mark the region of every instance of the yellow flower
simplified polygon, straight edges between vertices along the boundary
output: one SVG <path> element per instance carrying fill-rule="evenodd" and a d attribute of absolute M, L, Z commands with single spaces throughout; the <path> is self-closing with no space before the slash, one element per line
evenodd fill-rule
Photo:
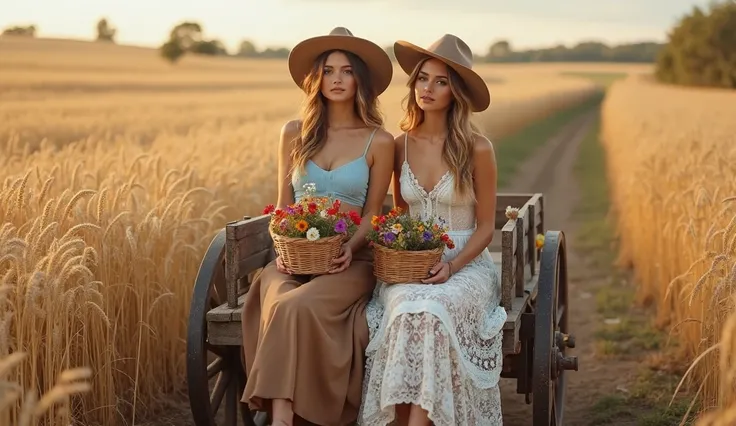
<path fill-rule="evenodd" d="M 394 234 L 397 234 L 401 232 L 403 228 L 401 224 L 400 223 L 396 223 L 392 226 L 392 230 Z"/>
<path fill-rule="evenodd" d="M 542 248 L 544 244 L 545 238 L 543 234 L 539 234 L 536 236 L 535 243 L 537 249 L 541 249 Z"/>
<path fill-rule="evenodd" d="M 416 226 L 417 231 L 422 232 L 424 232 L 425 229 L 423 225 L 421 224 L 420 224 Z"/>
<path fill-rule="evenodd" d="M 298 231 L 303 232 L 307 230 L 309 226 L 307 222 L 305 220 L 301 220 L 296 223 L 296 227 Z"/>
<path fill-rule="evenodd" d="M 375 215 L 374 215 L 371 220 L 371 225 L 375 226 L 378 225 L 379 217 Z"/>

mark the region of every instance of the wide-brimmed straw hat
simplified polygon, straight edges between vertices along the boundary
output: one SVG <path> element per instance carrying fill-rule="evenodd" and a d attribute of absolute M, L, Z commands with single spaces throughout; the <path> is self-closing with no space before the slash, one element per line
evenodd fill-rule
<path fill-rule="evenodd" d="M 458 73 L 468 87 L 473 111 L 477 112 L 485 110 L 490 104 L 490 92 L 484 80 L 479 74 L 472 70 L 473 56 L 471 49 L 463 40 L 451 34 L 445 34 L 426 49 L 422 48 L 407 41 L 401 40 L 395 42 L 394 51 L 397 61 L 403 70 L 410 76 L 418 62 L 428 57 L 438 59 L 446 64 Z"/>
<path fill-rule="evenodd" d="M 319 55 L 327 51 L 337 49 L 350 52 L 361 58 L 367 66 L 377 95 L 383 93 L 388 87 L 392 79 L 393 69 L 391 60 L 386 52 L 379 46 L 368 40 L 354 36 L 346 27 L 336 27 L 327 35 L 313 37 L 300 42 L 291 50 L 288 60 L 289 71 L 296 84 L 303 89 L 302 84 L 305 77 L 310 71 Z"/>

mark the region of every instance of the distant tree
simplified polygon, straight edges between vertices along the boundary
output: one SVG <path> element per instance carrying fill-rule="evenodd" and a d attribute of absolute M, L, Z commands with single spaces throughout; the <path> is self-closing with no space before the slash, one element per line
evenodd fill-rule
<path fill-rule="evenodd" d="M 658 80 L 667 83 L 692 86 L 708 86 L 732 88 L 736 89 L 736 2 L 726 1 L 711 3 L 707 13 L 696 6 L 674 26 L 668 35 L 668 42 L 657 58 L 655 74 Z"/>
<path fill-rule="evenodd" d="M 103 18 L 98 21 L 96 26 L 97 34 L 97 40 L 99 41 L 114 42 L 114 40 L 117 30 L 111 26 L 106 18 Z"/>
<path fill-rule="evenodd" d="M 506 40 L 496 42 L 489 47 L 488 52 L 484 59 L 488 62 L 611 62 L 655 62 L 657 54 L 663 45 L 652 42 L 625 44 L 614 46 L 609 46 L 603 43 L 595 41 L 583 41 L 570 48 L 563 45 L 557 45 L 552 47 L 514 51 Z"/>
<path fill-rule="evenodd" d="M 180 44 L 181 48 L 187 51 L 196 43 L 202 41 L 202 28 L 200 24 L 195 22 L 184 22 L 175 26 L 170 33 L 170 40 L 174 40 Z"/>
<path fill-rule="evenodd" d="M 190 47 L 189 52 L 214 56 L 219 55 L 227 55 L 227 50 L 222 42 L 218 40 L 206 40 L 196 42 Z"/>
<path fill-rule="evenodd" d="M 488 58 L 503 58 L 507 57 L 512 53 L 512 49 L 510 43 L 506 40 L 501 40 L 492 44 L 489 49 L 488 54 Z"/>
<path fill-rule="evenodd" d="M 283 59 L 288 58 L 289 54 L 290 54 L 290 50 L 286 48 L 267 48 L 261 52 L 260 51 L 259 57 L 273 59 Z"/>
<path fill-rule="evenodd" d="M 240 44 L 237 55 L 244 57 L 256 57 L 259 53 L 254 43 L 248 40 L 243 40 Z"/>
<path fill-rule="evenodd" d="M 31 37 L 35 37 L 37 29 L 36 25 L 30 25 L 28 26 L 10 26 L 3 30 L 3 35 L 14 36 Z"/>
<path fill-rule="evenodd" d="M 160 47 L 160 54 L 166 59 L 172 63 L 176 63 L 186 52 L 176 40 L 169 40 Z"/>
<path fill-rule="evenodd" d="M 188 53 L 211 55 L 227 55 L 227 50 L 221 41 L 215 39 L 211 40 L 204 40 L 202 27 L 199 23 L 193 22 L 183 22 L 178 24 L 170 31 L 169 40 L 160 47 L 160 54 L 165 58 L 173 63 L 177 62 L 182 56 Z"/>

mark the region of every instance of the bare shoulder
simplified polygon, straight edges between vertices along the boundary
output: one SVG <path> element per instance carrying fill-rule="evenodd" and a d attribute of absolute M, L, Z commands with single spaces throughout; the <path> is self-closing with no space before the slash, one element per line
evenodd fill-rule
<path fill-rule="evenodd" d="M 301 125 L 301 120 L 295 119 L 287 122 L 282 126 L 281 132 L 283 139 L 288 140 L 292 140 L 298 136 Z"/>
<path fill-rule="evenodd" d="M 474 148 L 474 155 L 479 156 L 487 156 L 494 153 L 493 143 L 486 137 L 484 135 L 476 133 L 474 136 L 473 146 Z"/>
<path fill-rule="evenodd" d="M 396 136 L 393 140 L 394 145 L 397 152 L 404 149 L 404 145 L 406 140 L 406 134 L 407 133 L 403 132 L 402 133 Z"/>
<path fill-rule="evenodd" d="M 376 132 L 373 139 L 373 144 L 376 144 L 380 150 L 384 150 L 393 147 L 394 139 L 393 135 L 384 129 L 380 127 Z"/>

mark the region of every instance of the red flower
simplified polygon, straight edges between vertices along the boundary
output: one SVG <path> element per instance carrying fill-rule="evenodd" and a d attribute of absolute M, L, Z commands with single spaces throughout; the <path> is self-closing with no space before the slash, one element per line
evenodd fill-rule
<path fill-rule="evenodd" d="M 452 249 L 456 248 L 455 247 L 454 243 L 451 241 L 450 241 L 446 243 L 447 247 L 447 248 Z"/>
<path fill-rule="evenodd" d="M 275 206 L 272 204 L 268 204 L 263 210 L 263 214 L 270 214 L 274 212 L 275 210 Z"/>
<path fill-rule="evenodd" d="M 377 225 L 374 225 L 373 228 L 375 231 L 379 231 L 380 229 L 381 228 Z"/>
<path fill-rule="evenodd" d="M 333 208 L 338 209 L 339 209 L 341 205 L 341 201 L 339 199 L 335 199 L 333 203 Z"/>
<path fill-rule="evenodd" d="M 350 218 L 355 224 L 359 226 L 361 222 L 362 219 L 361 216 L 354 211 L 350 211 L 349 214 Z"/>
<path fill-rule="evenodd" d="M 449 240 L 449 236 L 448 234 L 444 234 L 440 237 L 443 242 L 448 242 Z"/>
<path fill-rule="evenodd" d="M 283 210 L 279 208 L 278 208 L 274 210 L 274 215 L 279 218 L 283 218 L 286 214 L 287 213 Z"/>
<path fill-rule="evenodd" d="M 387 220 L 385 216 L 380 216 L 379 218 L 379 222 L 380 224 L 384 224 L 386 221 Z"/>
<path fill-rule="evenodd" d="M 317 207 L 316 203 L 312 202 L 311 201 L 308 205 L 308 209 L 310 214 L 312 214 L 316 213 L 317 209 Z"/>
<path fill-rule="evenodd" d="M 327 214 L 330 215 L 336 215 L 338 213 L 338 209 L 334 207 L 332 207 L 327 209 Z"/>

